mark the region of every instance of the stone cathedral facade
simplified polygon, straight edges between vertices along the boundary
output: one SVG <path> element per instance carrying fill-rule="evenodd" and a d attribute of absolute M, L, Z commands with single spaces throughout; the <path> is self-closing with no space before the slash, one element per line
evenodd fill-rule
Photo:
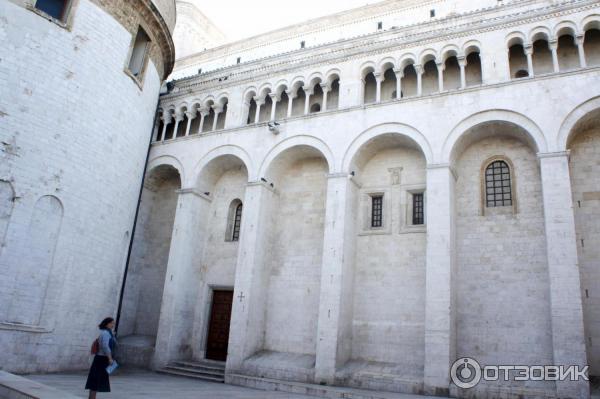
<path fill-rule="evenodd" d="M 486 381 L 469 390 L 451 383 L 450 370 L 456 359 L 471 357 L 483 365 L 589 365 L 589 376 L 600 376 L 600 3 L 590 0 L 387 0 L 196 53 L 178 58 L 169 83 L 160 97 L 153 130 L 152 115 L 135 113 L 136 107 L 92 108 L 91 126 L 108 114 L 116 119 L 93 149 L 74 138 L 70 140 L 105 162 L 117 157 L 93 187 L 102 186 L 104 215 L 85 214 L 107 222 L 67 217 L 67 206 L 56 203 L 64 193 L 56 174 L 68 168 L 52 157 L 40 164 L 58 171 L 45 177 L 44 186 L 53 196 L 28 207 L 32 189 L 16 190 L 3 161 L 0 179 L 3 196 L 1 267 L 9 271 L 0 294 L 39 306 L 3 306 L 0 323 L 2 348 L 27 347 L 27 356 L 9 351 L 16 372 L 30 369 L 26 359 L 41 355 L 30 347 L 52 348 L 56 333 L 40 320 L 64 320 L 82 313 L 87 324 L 101 311 L 114 312 L 126 262 L 127 266 L 119 328 L 123 360 L 133 365 L 162 369 L 177 361 L 201 362 L 207 359 L 226 363 L 226 382 L 281 390 L 302 383 L 386 391 L 482 398 L 590 398 L 588 381 Z M 45 302 L 36 298 L 34 282 L 18 271 L 10 240 L 15 240 L 29 222 L 42 224 L 59 242 L 55 249 L 66 269 L 60 273 L 49 264 Z M 141 146 L 126 141 L 141 123 L 153 135 L 145 170 Z M 81 364 L 87 341 L 78 328 L 67 356 Z M 92 240 L 89 228 L 108 229 L 116 219 L 124 225 L 73 249 L 65 242 Z M 77 308 L 83 292 L 95 295 L 93 305 Z M 148 63 L 147 77 L 158 83 L 156 64 Z M 137 213 L 134 193 L 146 171 Z M 84 252 L 102 262 L 78 265 Z M 81 10 L 102 1 L 78 0 Z M 12 170 L 26 169 L 16 155 Z M 138 215 L 128 252 L 130 225 Z M 40 150 L 31 152 L 32 159 L 41 163 Z M 4 110 L 1 118 L 11 118 L 15 111 Z M 84 174 L 83 166 L 67 173 Z M 67 293 L 53 294 L 63 284 Z M 122 42 L 124 57 L 130 38 Z M 79 201 L 90 193 L 74 195 Z"/>

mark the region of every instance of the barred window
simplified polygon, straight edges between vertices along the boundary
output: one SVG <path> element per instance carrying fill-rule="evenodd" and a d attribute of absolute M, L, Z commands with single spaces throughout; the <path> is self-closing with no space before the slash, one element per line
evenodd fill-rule
<path fill-rule="evenodd" d="M 512 197 L 512 191 L 510 169 L 508 165 L 505 161 L 498 160 L 493 162 L 487 166 L 485 174 L 486 194 L 486 206 L 491 207 L 512 206 L 513 202 Z"/>
<path fill-rule="evenodd" d="M 383 227 L 383 196 L 379 195 L 372 197 L 372 210 L 371 227 Z"/>
<path fill-rule="evenodd" d="M 239 241 L 240 234 L 241 222 L 243 204 L 241 203 L 236 207 L 233 226 L 232 239 L 232 241 Z"/>
<path fill-rule="evenodd" d="M 413 225 L 424 225 L 424 193 L 414 193 L 413 196 Z"/>

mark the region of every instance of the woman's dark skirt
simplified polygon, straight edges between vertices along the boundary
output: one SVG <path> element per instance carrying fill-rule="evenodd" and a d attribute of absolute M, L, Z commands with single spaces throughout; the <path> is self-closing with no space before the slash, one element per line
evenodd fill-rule
<path fill-rule="evenodd" d="M 110 387 L 109 376 L 105 368 L 109 366 L 108 357 L 104 356 L 96 355 L 91 366 L 88 376 L 86 384 L 85 389 L 97 392 L 110 392 Z"/>

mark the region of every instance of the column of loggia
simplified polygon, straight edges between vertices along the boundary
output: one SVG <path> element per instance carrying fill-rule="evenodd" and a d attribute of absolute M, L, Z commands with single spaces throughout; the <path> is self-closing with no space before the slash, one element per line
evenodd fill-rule
<path fill-rule="evenodd" d="M 444 79 L 445 63 L 443 62 L 436 62 L 437 69 L 438 73 L 438 89 L 440 93 L 444 91 Z"/>
<path fill-rule="evenodd" d="M 530 77 L 534 77 L 533 56 L 533 46 L 530 44 L 526 44 L 524 47 L 525 52 L 527 60 L 528 68 L 528 72 Z"/>
<path fill-rule="evenodd" d="M 419 64 L 415 64 L 414 67 L 417 77 L 417 96 L 421 96 L 422 94 L 422 76 L 424 72 L 424 70 L 423 66 Z"/>
<path fill-rule="evenodd" d="M 465 56 L 458 56 L 457 59 L 459 64 L 460 70 L 460 79 L 461 89 L 465 89 L 466 87 L 466 71 L 467 61 Z"/>
<path fill-rule="evenodd" d="M 555 365 L 584 367 L 587 363 L 579 267 L 576 243 L 576 237 L 569 167 L 568 152 L 538 154 L 540 165 L 542 184 L 547 257 L 550 285 L 551 320 L 554 361 Z M 556 382 L 557 398 L 590 398 L 589 383 L 583 380 L 571 381 L 567 380 Z"/>
<path fill-rule="evenodd" d="M 321 273 L 320 298 L 317 335 L 317 343 L 315 373 L 315 382 L 333 384 L 335 377 L 336 368 L 349 360 L 351 356 L 352 324 L 352 302 L 355 237 L 357 186 L 355 182 L 345 173 L 333 174 L 328 177 Z"/>
<path fill-rule="evenodd" d="M 455 307 L 454 303 L 453 280 L 455 265 L 454 191 L 455 177 L 450 165 L 430 165 L 427 170 L 426 213 L 427 238 L 426 261 L 426 284 L 425 333 L 424 386 L 426 394 L 447 396 L 449 393 L 451 364 L 455 361 L 456 353 Z"/>
<path fill-rule="evenodd" d="M 552 40 L 548 43 L 551 51 L 552 60 L 553 64 L 553 72 L 558 73 L 560 70 L 559 62 L 558 57 L 558 41 L 556 40 Z"/>
<path fill-rule="evenodd" d="M 575 40 L 578 50 L 579 59 L 581 68 L 585 68 L 587 65 L 584 46 L 585 36 L 583 35 L 578 35 Z"/>
<path fill-rule="evenodd" d="M 244 199 L 244 210 L 242 219 L 236 270 L 234 294 L 226 369 L 228 374 L 234 374 L 240 371 L 243 361 L 263 348 L 264 338 L 266 293 L 268 269 L 266 263 L 266 255 L 270 241 L 269 236 L 272 223 L 272 203 L 276 194 L 275 190 L 261 181 L 249 183 L 246 188 Z M 228 382 L 230 377 L 225 377 Z"/>
<path fill-rule="evenodd" d="M 156 368 L 164 367 L 168 362 L 191 354 L 185 352 L 185 348 L 191 348 L 193 343 L 189 341 L 192 336 L 194 315 L 201 277 L 198 260 L 202 255 L 205 239 L 205 227 L 211 201 L 209 197 L 192 189 L 184 189 L 179 191 L 168 260 L 153 363 Z"/>

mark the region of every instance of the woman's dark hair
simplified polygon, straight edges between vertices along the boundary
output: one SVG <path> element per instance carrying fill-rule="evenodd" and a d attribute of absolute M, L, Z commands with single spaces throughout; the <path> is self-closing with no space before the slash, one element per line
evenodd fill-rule
<path fill-rule="evenodd" d="M 109 324 L 115 320 L 111 317 L 107 317 L 98 325 L 99 329 L 106 329 L 108 324 Z"/>

